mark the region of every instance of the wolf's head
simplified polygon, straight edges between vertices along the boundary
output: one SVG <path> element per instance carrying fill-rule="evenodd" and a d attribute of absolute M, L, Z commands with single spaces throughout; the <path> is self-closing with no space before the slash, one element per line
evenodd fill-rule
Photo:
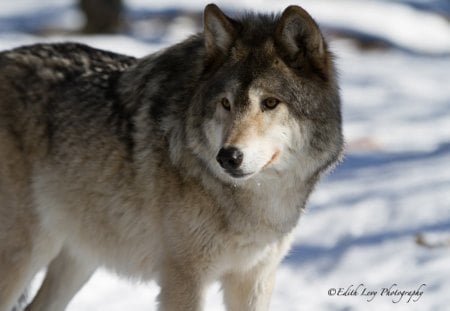
<path fill-rule="evenodd" d="M 295 174 L 305 180 L 315 176 L 335 161 L 340 153 L 342 146 L 340 102 L 332 57 L 317 25 L 305 10 L 297 6 L 290 6 L 280 15 L 259 15 L 249 14 L 237 19 L 228 18 L 214 3 L 205 7 L 203 36 L 204 44 L 204 68 L 199 86 L 196 90 L 187 117 L 189 144 L 193 151 L 206 162 L 212 172 L 223 181 L 237 183 L 252 178 L 256 179 L 288 173 Z"/>

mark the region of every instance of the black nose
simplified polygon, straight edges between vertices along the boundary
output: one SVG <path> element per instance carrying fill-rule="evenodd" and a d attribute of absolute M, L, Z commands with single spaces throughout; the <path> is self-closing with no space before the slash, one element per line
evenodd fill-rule
<path fill-rule="evenodd" d="M 227 170 L 234 170 L 238 168 L 242 164 L 243 158 L 243 153 L 238 149 L 234 147 L 229 147 L 225 148 L 221 148 L 216 158 L 216 160 L 220 163 L 221 167 Z"/>

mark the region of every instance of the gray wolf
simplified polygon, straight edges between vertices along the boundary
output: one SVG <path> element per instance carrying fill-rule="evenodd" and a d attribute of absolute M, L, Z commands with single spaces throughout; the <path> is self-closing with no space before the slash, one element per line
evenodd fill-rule
<path fill-rule="evenodd" d="M 100 265 L 129 278 L 157 281 L 161 288 L 157 307 L 163 311 L 201 311 L 205 289 L 214 281 L 221 282 L 227 311 L 268 310 L 277 267 L 289 249 L 292 232 L 319 177 L 340 158 L 342 147 L 340 101 L 333 58 L 316 23 L 304 9 L 292 5 L 279 15 L 246 14 L 233 18 L 227 16 L 213 3 L 204 10 L 204 30 L 180 43 L 141 59 L 124 56 L 72 43 L 34 45 L 3 52 L 0 59 L 0 311 L 10 311 L 37 271 L 48 266 L 46 277 L 37 295 L 26 310 L 61 311 Z"/>

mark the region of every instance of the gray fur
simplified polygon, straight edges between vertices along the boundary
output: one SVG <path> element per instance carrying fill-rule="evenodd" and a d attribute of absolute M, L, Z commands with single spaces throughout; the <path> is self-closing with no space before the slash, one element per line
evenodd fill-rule
<path fill-rule="evenodd" d="M 314 21 L 302 8 L 291 6 L 280 15 L 271 16 L 250 14 L 234 19 L 227 17 L 213 4 L 205 8 L 205 31 L 162 51 L 140 59 L 115 54 L 72 43 L 34 45 L 0 53 L 0 264 L 0 311 L 9 311 L 37 270 L 49 265 L 47 276 L 41 289 L 27 310 L 62 311 L 73 296 L 89 278 L 98 266 L 105 266 L 124 276 L 144 280 L 156 279 L 160 285 L 159 310 L 200 311 L 202 306 L 204 290 L 213 281 L 222 281 L 227 310 L 244 311 L 268 310 L 276 267 L 289 249 L 291 233 L 320 174 L 338 160 L 342 149 L 340 101 L 332 58 Z M 218 151 L 231 146 L 241 149 L 245 159 L 237 172 L 245 178 L 233 177 L 216 162 Z M 276 98 L 278 105 L 273 110 L 263 106 L 265 98 Z M 231 104 L 228 111 L 220 104 L 225 99 Z"/>

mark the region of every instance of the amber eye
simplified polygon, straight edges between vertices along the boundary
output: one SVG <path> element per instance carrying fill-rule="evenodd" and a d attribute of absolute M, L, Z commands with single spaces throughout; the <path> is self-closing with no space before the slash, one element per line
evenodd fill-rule
<path fill-rule="evenodd" d="M 226 98 L 222 98 L 221 100 L 221 104 L 224 109 L 228 111 L 230 111 L 231 107 L 231 105 L 228 99 Z"/>
<path fill-rule="evenodd" d="M 264 110 L 271 110 L 275 108 L 280 102 L 281 101 L 276 98 L 272 97 L 268 97 L 262 101 L 263 109 Z"/>

